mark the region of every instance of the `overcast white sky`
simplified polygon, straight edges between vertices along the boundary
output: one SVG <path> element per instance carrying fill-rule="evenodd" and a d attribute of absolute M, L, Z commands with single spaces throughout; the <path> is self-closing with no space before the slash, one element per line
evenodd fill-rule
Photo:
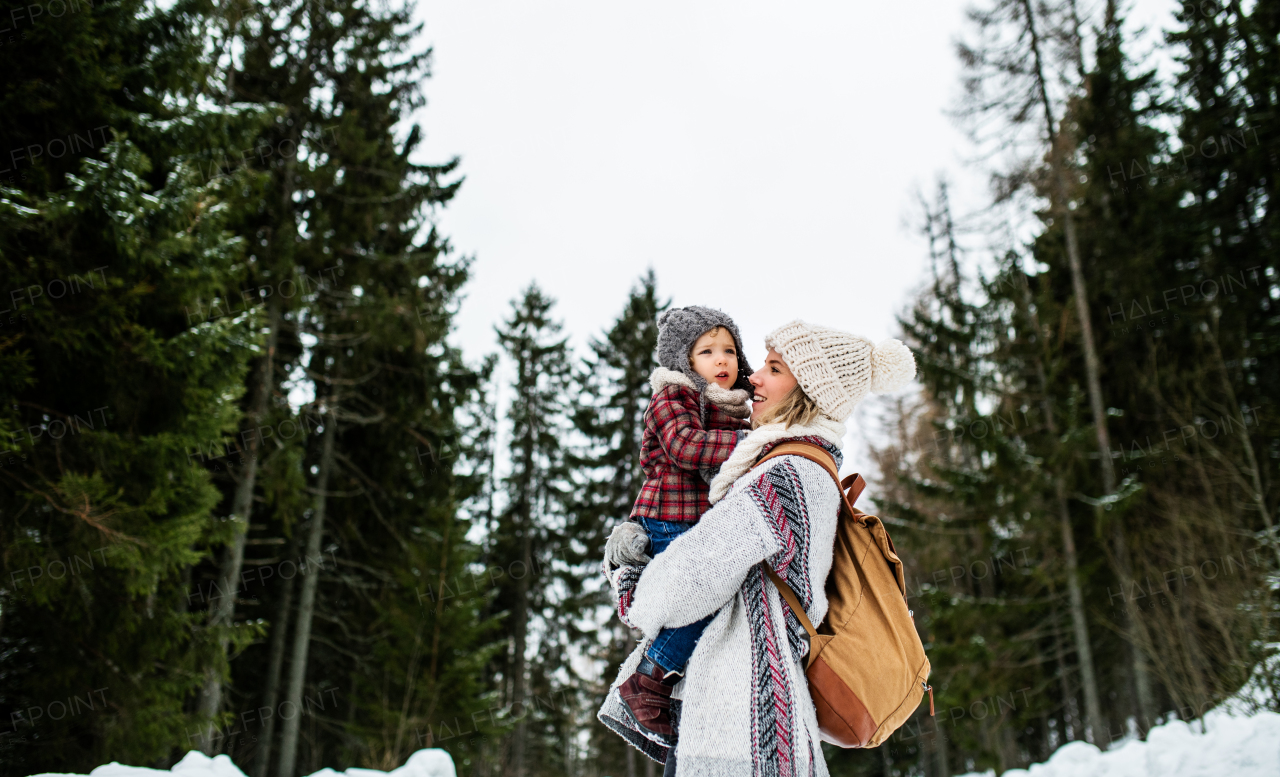
<path fill-rule="evenodd" d="M 634 281 L 649 266 L 655 267 L 661 292 L 677 303 L 720 307 L 739 321 L 749 358 L 760 362 L 766 332 L 798 317 L 880 339 L 895 333 L 895 319 L 924 277 L 926 245 L 907 225 L 916 187 L 928 190 L 944 170 L 958 187 L 952 198 L 961 208 L 982 202 L 984 179 L 963 164 L 970 147 L 944 112 L 961 88 L 953 41 L 965 30 L 962 1 L 940 0 L 759 2 L 755 0 L 622 3 L 597 0 L 419 0 L 418 13 L 435 53 L 434 77 L 424 85 L 429 104 L 419 117 L 427 135 L 420 159 L 439 161 L 459 154 L 466 183 L 440 219 L 441 229 L 463 253 L 477 256 L 454 338 L 472 361 L 497 348 L 492 326 L 508 313 L 510 300 L 534 278 L 559 301 L 558 313 L 577 347 L 616 318 Z M 1167 18 L 1174 3 L 1143 0 L 1130 18 L 1142 22 Z"/>
<path fill-rule="evenodd" d="M 797 317 L 881 338 L 893 331 L 893 317 L 922 273 L 924 245 L 902 228 L 915 183 L 929 187 L 936 171 L 957 168 L 963 140 L 942 113 L 958 86 L 950 41 L 961 26 L 961 5 L 947 2 L 842 3 L 674 2 L 619 3 L 579 0 L 423 0 L 418 8 L 435 51 L 434 76 L 426 85 L 424 158 L 461 157 L 466 183 L 441 218 L 442 229 L 463 252 L 476 255 L 475 274 L 458 322 L 458 341 L 471 359 L 495 348 L 492 325 L 506 314 L 510 300 L 534 278 L 559 301 L 559 313 L 578 345 L 617 316 L 636 277 L 653 265 L 662 291 L 678 305 L 701 304 L 722 308 L 741 324 L 752 357 L 769 329 Z"/>

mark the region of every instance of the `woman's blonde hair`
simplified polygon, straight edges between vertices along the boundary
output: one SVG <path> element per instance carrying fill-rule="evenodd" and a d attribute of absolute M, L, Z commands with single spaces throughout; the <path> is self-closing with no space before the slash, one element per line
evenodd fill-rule
<path fill-rule="evenodd" d="M 806 426 L 811 424 L 821 415 L 821 411 L 816 402 L 805 393 L 798 383 L 792 390 L 779 401 L 776 405 L 762 413 L 760 417 L 753 420 L 752 429 L 757 428 L 763 425 L 773 423 L 783 423 L 785 428 L 789 428 L 794 425 Z"/>

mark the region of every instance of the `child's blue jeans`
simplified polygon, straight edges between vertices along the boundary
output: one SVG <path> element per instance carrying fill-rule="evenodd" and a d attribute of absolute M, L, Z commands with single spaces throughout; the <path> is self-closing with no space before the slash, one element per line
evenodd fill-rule
<path fill-rule="evenodd" d="M 683 673 L 701 635 L 714 616 L 710 615 L 689 625 L 673 628 L 663 628 L 648 649 L 646 655 L 665 670 Z M 650 538 L 649 554 L 654 557 L 663 552 L 672 541 L 695 526 L 697 522 L 667 521 L 640 518 L 639 522 Z"/>

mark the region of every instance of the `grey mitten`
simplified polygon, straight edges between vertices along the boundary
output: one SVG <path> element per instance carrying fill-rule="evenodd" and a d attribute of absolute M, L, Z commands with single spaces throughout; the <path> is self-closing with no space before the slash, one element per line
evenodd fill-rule
<path fill-rule="evenodd" d="M 646 553 L 649 543 L 649 537 L 638 523 L 633 521 L 625 521 L 614 528 L 606 543 L 604 558 L 604 567 L 606 574 L 617 568 L 625 566 L 644 566 L 653 559 Z"/>

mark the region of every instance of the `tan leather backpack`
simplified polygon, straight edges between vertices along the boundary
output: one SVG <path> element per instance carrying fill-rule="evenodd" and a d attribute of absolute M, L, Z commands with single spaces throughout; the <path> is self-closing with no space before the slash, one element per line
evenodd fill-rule
<path fill-rule="evenodd" d="M 926 683 L 931 668 L 906 603 L 904 567 L 881 520 L 852 507 L 866 483 L 857 473 L 840 480 L 833 456 L 812 443 L 788 442 L 773 448 L 760 462 L 779 456 L 796 455 L 822 465 L 836 482 L 843 504 L 836 533 L 832 567 L 825 585 L 829 608 L 821 625 L 815 630 L 792 589 L 766 564 L 764 569 L 810 636 L 810 650 L 806 672 L 823 740 L 845 748 L 877 747 L 913 714 L 927 690 L 930 700 L 930 715 L 934 714 L 932 687 Z"/>

